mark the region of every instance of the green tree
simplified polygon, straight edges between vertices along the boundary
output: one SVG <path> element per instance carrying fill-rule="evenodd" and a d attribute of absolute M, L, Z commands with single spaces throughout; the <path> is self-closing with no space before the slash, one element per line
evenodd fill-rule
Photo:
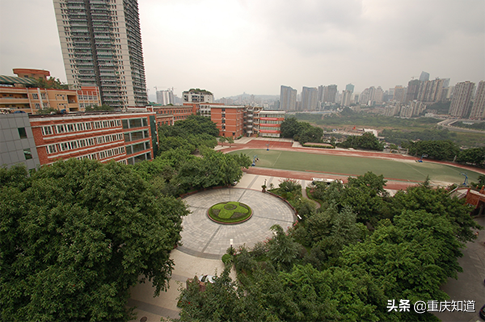
<path fill-rule="evenodd" d="M 301 125 L 300 124 L 295 117 L 288 117 L 282 122 L 281 127 L 281 133 L 282 137 L 289 138 L 293 138 L 297 135 L 298 135 L 301 129 Z"/>
<path fill-rule="evenodd" d="M 455 197 L 450 197 L 447 190 L 441 188 L 435 189 L 426 184 L 417 186 L 409 187 L 404 191 L 399 191 L 392 199 L 389 205 L 393 214 L 399 214 L 405 210 L 411 210 L 416 211 L 423 210 L 431 214 L 446 218 L 454 228 L 454 232 L 459 240 L 463 242 L 471 241 L 477 239 L 472 230 L 481 227 L 470 217 L 471 207 L 465 204 L 464 200 L 461 200 Z"/>
<path fill-rule="evenodd" d="M 0 190 L 1 207 L 0 212 L 0 298 L 2 319 L 11 320 L 49 321 L 66 320 L 127 320 L 131 318 L 126 302 L 129 297 L 129 288 L 137 284 L 140 275 L 153 283 L 157 294 L 166 288 L 174 264 L 169 258 L 171 249 L 180 239 L 181 217 L 189 213 L 182 202 L 172 197 L 155 196 L 147 183 L 132 171 L 130 167 L 114 162 L 104 165 L 96 161 L 71 159 L 64 162 L 57 162 L 48 167 L 43 167 L 29 178 L 22 178 L 22 183 L 12 183 L 9 178 Z M 17 174 L 2 174 L 4 178 L 22 177 Z"/>
<path fill-rule="evenodd" d="M 274 232 L 274 236 L 268 243 L 268 257 L 271 261 L 277 267 L 281 270 L 290 270 L 292 266 L 295 262 L 299 253 L 300 245 L 294 241 L 291 237 L 284 232 L 282 227 L 278 225 L 273 225 L 270 229 Z"/>
<path fill-rule="evenodd" d="M 384 149 L 384 145 L 375 137 L 373 133 L 369 132 L 365 132 L 362 136 L 348 136 L 345 141 L 336 145 L 343 148 L 352 148 L 359 149 L 374 150 L 381 151 Z"/>
<path fill-rule="evenodd" d="M 387 220 L 383 221 L 370 237 L 363 242 L 345 247 L 340 258 L 342 267 L 351 267 L 356 271 L 363 271 L 373 276 L 375 283 L 381 287 L 387 299 L 409 299 L 413 304 L 417 301 L 442 300 L 448 299 L 448 295 L 439 288 L 449 277 L 456 277 L 461 270 L 456 258 L 462 255 L 459 248 L 464 246 L 456 239 L 453 226 L 446 218 L 421 210 L 419 211 L 405 211 L 395 217 L 395 226 Z M 399 320 L 415 321 L 432 318 L 432 316 L 428 313 L 422 317 L 413 312 L 407 312 L 405 317 L 401 316 Z M 399 312 L 391 312 L 387 314 L 389 319 L 399 317 Z"/>
<path fill-rule="evenodd" d="M 419 141 L 411 144 L 409 148 L 409 154 L 419 157 L 423 155 L 427 155 L 427 158 L 433 159 L 440 160 L 452 161 L 459 153 L 459 149 L 457 145 L 451 141 Z"/>
<path fill-rule="evenodd" d="M 207 134 L 216 137 L 219 135 L 219 130 L 214 122 L 212 122 L 210 118 L 198 115 L 191 115 L 185 120 L 176 122 L 173 126 L 175 129 L 179 129 L 183 130 L 187 134 Z"/>
<path fill-rule="evenodd" d="M 483 148 L 473 148 L 460 151 L 456 160 L 457 162 L 466 163 L 471 163 L 477 165 L 475 166 L 484 167 L 485 165 L 485 148 L 481 147 Z"/>

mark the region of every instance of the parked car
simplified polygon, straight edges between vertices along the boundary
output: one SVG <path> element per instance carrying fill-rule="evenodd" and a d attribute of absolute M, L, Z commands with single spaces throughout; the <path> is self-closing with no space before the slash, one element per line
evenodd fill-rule
<path fill-rule="evenodd" d="M 485 305 L 483 305 L 480 310 L 479 313 L 480 319 L 481 317 L 484 321 L 485 319 Z"/>

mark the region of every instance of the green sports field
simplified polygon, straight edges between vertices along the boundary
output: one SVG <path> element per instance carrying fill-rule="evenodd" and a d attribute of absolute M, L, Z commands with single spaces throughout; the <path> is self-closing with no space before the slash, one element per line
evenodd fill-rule
<path fill-rule="evenodd" d="M 413 161 L 397 161 L 382 159 L 315 154 L 302 152 L 281 151 L 273 150 L 267 151 L 263 149 L 248 149 L 232 152 L 230 153 L 243 153 L 247 155 L 252 159 L 256 154 L 259 160 L 256 164 L 257 167 L 311 172 L 333 174 L 339 174 L 348 176 L 353 175 L 362 175 L 369 171 L 389 179 L 420 181 L 424 181 L 428 175 L 432 181 L 438 181 L 446 183 L 463 183 L 465 177 L 460 173 L 467 173 L 470 182 L 476 182 L 480 173 L 475 172 L 437 163 L 427 162 L 420 163 Z"/>

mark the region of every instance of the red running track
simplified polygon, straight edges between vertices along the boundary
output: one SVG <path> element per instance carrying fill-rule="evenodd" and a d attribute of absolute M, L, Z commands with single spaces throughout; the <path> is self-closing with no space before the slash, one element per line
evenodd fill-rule
<path fill-rule="evenodd" d="M 381 152 L 373 151 L 358 151 L 334 149 L 311 148 L 301 147 L 292 147 L 292 142 L 272 141 L 256 140 L 252 140 L 245 144 L 239 144 L 235 143 L 229 148 L 222 150 L 225 153 L 233 151 L 248 149 L 266 149 L 269 143 L 269 149 L 320 154 L 346 156 L 352 156 L 387 159 L 394 160 L 416 160 L 419 158 L 405 155 Z M 309 173 L 298 171 L 283 170 L 252 167 L 243 171 L 250 174 L 266 175 L 304 180 L 310 180 L 315 177 L 320 177 L 315 172 Z M 386 178 L 387 181 L 386 188 L 396 190 L 402 190 L 409 186 L 418 184 L 418 182 Z M 460 168 L 466 169 L 485 174 L 485 169 L 481 169 L 465 165 L 461 165 L 451 162 L 426 160 L 426 162 L 431 162 L 449 165 Z M 345 183 L 349 174 L 325 174 L 325 177 L 329 177 L 343 180 Z"/>

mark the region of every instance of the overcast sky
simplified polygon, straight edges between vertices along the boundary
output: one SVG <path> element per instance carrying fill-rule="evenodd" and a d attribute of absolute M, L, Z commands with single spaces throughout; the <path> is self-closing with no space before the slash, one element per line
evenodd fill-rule
<path fill-rule="evenodd" d="M 340 91 L 349 83 L 354 84 L 356 93 L 370 86 L 380 86 L 385 90 L 396 85 L 406 86 L 411 77 L 419 78 L 421 71 L 429 71 L 431 78 L 451 78 L 451 83 L 485 80 L 485 0 L 193 0 L 138 0 L 139 6 L 147 87 L 153 101 L 155 86 L 160 90 L 173 87 L 176 94 L 193 87 L 203 88 L 213 92 L 216 98 L 226 97 L 243 93 L 279 95 L 280 85 L 288 85 L 301 92 L 302 86 L 316 87 L 320 85 L 337 84 Z M 66 80 L 52 0 L 0 0 L 0 75 L 13 75 L 12 69 L 22 67 L 50 70 L 52 76 Z"/>

